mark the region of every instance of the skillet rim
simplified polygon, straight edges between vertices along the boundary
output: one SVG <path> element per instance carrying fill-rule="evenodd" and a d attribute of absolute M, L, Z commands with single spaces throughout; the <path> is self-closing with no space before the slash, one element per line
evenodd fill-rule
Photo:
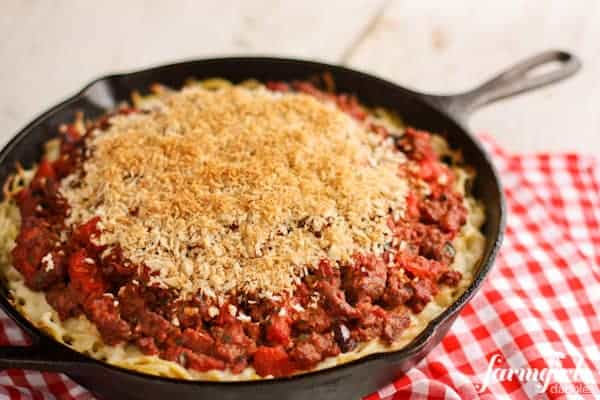
<path fill-rule="evenodd" d="M 110 364 L 79 352 L 60 342 L 33 324 L 10 303 L 7 290 L 3 281 L 0 290 L 0 306 L 10 317 L 33 338 L 33 348 L 40 344 L 53 346 L 52 352 L 59 355 L 58 359 L 41 359 L 51 363 L 81 363 L 97 368 L 103 368 L 133 375 L 139 378 L 159 380 L 169 383 L 191 384 L 201 386 L 211 385 L 233 387 L 260 386 L 266 384 L 278 384 L 309 379 L 317 375 L 324 377 L 330 375 L 339 374 L 360 364 L 366 364 L 381 360 L 391 363 L 407 359 L 417 353 L 427 345 L 438 329 L 455 318 L 481 287 L 493 266 L 503 240 L 506 223 L 506 204 L 499 175 L 489 155 L 477 137 L 471 134 L 465 125 L 463 117 L 452 113 L 435 101 L 436 96 L 420 93 L 371 74 L 356 69 L 324 62 L 304 59 L 266 56 L 235 56 L 187 60 L 119 73 L 105 75 L 91 81 L 74 94 L 43 112 L 15 134 L 0 150 L 0 165 L 6 164 L 5 159 L 19 142 L 32 133 L 33 129 L 70 104 L 86 97 L 89 90 L 98 84 L 105 82 L 109 84 L 113 81 L 144 74 L 158 74 L 163 70 L 174 68 L 181 68 L 195 64 L 199 66 L 214 63 L 225 62 L 236 63 L 253 62 L 303 65 L 353 75 L 364 81 L 374 81 L 385 86 L 387 91 L 396 91 L 405 96 L 410 96 L 417 101 L 424 103 L 431 109 L 453 122 L 472 143 L 479 154 L 489 167 L 499 194 L 498 203 L 498 229 L 485 238 L 492 243 L 488 255 L 480 260 L 477 272 L 472 282 L 458 298 L 435 318 L 431 320 L 423 330 L 405 346 L 397 350 L 371 354 L 339 365 L 295 375 L 275 378 L 244 381 L 189 380 L 152 375 Z M 61 351 L 71 356 L 60 360 Z M 8 348 L 14 346 L 2 346 Z"/>

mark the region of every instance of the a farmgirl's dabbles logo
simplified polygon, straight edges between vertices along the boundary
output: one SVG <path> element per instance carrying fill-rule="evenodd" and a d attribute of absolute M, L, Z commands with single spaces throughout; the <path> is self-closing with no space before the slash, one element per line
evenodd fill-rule
<path fill-rule="evenodd" d="M 510 366 L 500 354 L 494 354 L 490 359 L 481 383 L 474 385 L 479 393 L 485 392 L 491 384 L 506 382 L 520 382 L 524 385 L 528 385 L 531 390 L 537 393 L 568 394 L 591 394 L 600 382 L 594 372 L 585 366 L 584 358 L 580 355 L 570 356 L 573 361 L 573 367 L 565 367 L 562 361 L 567 359 L 564 353 L 556 352 L 549 357 L 545 357 L 547 366 L 542 368 L 527 366 L 517 368 Z"/>

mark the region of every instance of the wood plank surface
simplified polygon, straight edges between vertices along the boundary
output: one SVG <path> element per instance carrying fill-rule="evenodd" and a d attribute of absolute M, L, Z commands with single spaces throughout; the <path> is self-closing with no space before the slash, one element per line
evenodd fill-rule
<path fill-rule="evenodd" d="M 510 151 L 573 151 L 600 154 L 600 79 L 600 3 L 594 0 L 502 1 L 455 0 L 451 2 L 428 0 L 277 1 L 273 0 L 249 1 L 106 1 L 102 3 L 59 1 L 52 2 L 4 0 L 0 17 L 0 58 L 2 65 L 0 76 L 0 144 L 4 143 L 34 116 L 99 75 L 186 59 L 222 55 L 245 54 L 285 55 L 343 63 L 381 76 L 417 90 L 444 93 L 458 92 L 474 86 L 515 61 L 545 49 L 560 48 L 572 51 L 581 57 L 585 67 L 576 77 L 563 83 L 487 107 L 473 115 L 469 123 L 475 131 L 491 133 Z"/>
<path fill-rule="evenodd" d="M 474 131 L 490 133 L 509 150 L 525 152 L 542 151 L 576 151 L 600 155 L 600 23 L 600 2 L 594 0 L 500 1 L 469 1 L 397 0 L 390 3 L 372 31 L 356 47 L 348 60 L 349 65 L 371 72 L 417 90 L 442 93 L 451 93 L 468 89 L 484 81 L 503 68 L 523 58 L 544 50 L 557 48 L 572 51 L 582 59 L 583 68 L 575 77 L 551 87 L 488 106 L 472 115 L 470 124 Z"/>

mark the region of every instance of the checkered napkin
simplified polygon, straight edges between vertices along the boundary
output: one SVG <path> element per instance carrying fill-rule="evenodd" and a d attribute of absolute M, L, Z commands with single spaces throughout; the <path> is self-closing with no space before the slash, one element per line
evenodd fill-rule
<path fill-rule="evenodd" d="M 450 332 L 428 357 L 399 380 L 366 397 L 364 400 L 513 398 L 520 399 L 545 399 L 600 398 L 600 164 L 598 160 L 576 154 L 515 156 L 506 153 L 496 146 L 490 138 L 482 137 L 484 144 L 493 156 L 502 178 L 508 203 L 508 223 L 505 240 L 496 265 L 479 292 L 460 314 Z M 19 370 L 0 371 L 0 399 L 95 399 L 90 393 L 63 375 Z M 0 343 L 18 345 L 28 343 L 23 334 L 5 315 L 0 313 Z"/>

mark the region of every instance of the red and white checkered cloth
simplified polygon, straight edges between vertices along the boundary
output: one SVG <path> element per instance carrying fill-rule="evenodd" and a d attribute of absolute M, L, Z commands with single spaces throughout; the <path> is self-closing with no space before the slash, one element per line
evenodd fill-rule
<path fill-rule="evenodd" d="M 504 243 L 495 267 L 479 292 L 465 308 L 442 343 L 431 352 L 428 357 L 399 380 L 366 397 L 365 400 L 510 398 L 527 399 L 600 398 L 600 160 L 575 154 L 514 156 L 506 153 L 496 146 L 490 138 L 483 137 L 484 143 L 493 156 L 502 178 L 508 203 L 508 223 Z M 0 399 L 95 399 L 91 394 L 63 375 L 30 371 L 10 370 L 0 372 Z M 0 344 L 23 344 L 26 340 L 20 330 L 4 314 L 0 314 Z M 547 375 L 550 385 L 543 392 L 540 387 Z"/>

